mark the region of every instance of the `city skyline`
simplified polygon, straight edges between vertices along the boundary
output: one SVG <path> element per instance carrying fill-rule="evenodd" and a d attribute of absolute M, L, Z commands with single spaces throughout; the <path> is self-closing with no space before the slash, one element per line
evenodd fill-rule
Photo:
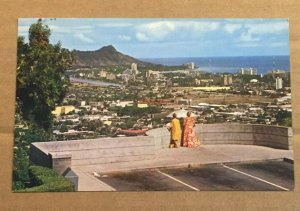
<path fill-rule="evenodd" d="M 86 51 L 93 51 L 107 45 L 112 45 L 120 51 L 137 58 L 161 58 L 184 57 L 216 57 L 239 56 L 257 56 L 280 55 L 289 55 L 289 42 L 288 19 L 160 19 L 139 19 L 101 18 L 93 19 L 59 18 L 57 19 L 45 19 L 45 23 L 50 27 L 51 35 L 50 43 L 56 43 L 60 40 L 64 48 Z M 18 36 L 24 36 L 28 41 L 28 30 L 31 24 L 36 22 L 38 18 L 20 18 L 18 22 Z"/>

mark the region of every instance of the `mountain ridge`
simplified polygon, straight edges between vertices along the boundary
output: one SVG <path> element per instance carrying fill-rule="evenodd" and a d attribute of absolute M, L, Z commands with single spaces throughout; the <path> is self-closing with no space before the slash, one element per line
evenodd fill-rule
<path fill-rule="evenodd" d="M 112 45 L 106 45 L 108 46 L 104 46 L 97 50 L 93 51 L 82 51 L 76 50 L 74 51 L 75 55 L 75 66 L 83 67 L 84 66 L 95 66 L 93 67 L 100 66 L 120 65 L 124 65 L 129 66 L 133 63 L 135 63 L 139 66 L 145 67 L 146 66 L 150 66 L 157 65 L 149 62 L 144 62 L 131 56 L 124 54 L 120 52 Z"/>

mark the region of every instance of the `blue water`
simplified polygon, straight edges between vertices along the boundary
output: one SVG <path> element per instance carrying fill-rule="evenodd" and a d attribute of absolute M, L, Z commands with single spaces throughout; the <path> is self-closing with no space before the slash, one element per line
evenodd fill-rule
<path fill-rule="evenodd" d="M 242 68 L 256 68 L 259 75 L 260 73 L 264 74 L 273 69 L 277 69 L 289 71 L 290 67 L 289 56 L 246 56 L 242 57 L 208 57 L 178 58 L 144 58 L 140 59 L 140 60 L 157 64 L 161 64 L 167 66 L 180 65 L 192 62 L 201 70 L 209 72 L 223 72 L 234 73 L 238 72 Z"/>

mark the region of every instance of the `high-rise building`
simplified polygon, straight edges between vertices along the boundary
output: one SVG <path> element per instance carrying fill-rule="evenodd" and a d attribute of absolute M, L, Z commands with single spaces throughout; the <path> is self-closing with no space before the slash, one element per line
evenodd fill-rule
<path fill-rule="evenodd" d="M 135 76 L 138 72 L 137 65 L 136 63 L 132 63 L 131 65 L 131 69 L 134 75 L 135 73 Z"/>
<path fill-rule="evenodd" d="M 228 76 L 228 85 L 232 85 L 233 82 L 232 77 L 233 76 Z"/>
<path fill-rule="evenodd" d="M 276 77 L 282 77 L 280 78 L 287 77 L 288 76 L 288 72 L 284 70 L 274 69 L 269 71 L 268 70 L 268 74 L 272 75 Z"/>
<path fill-rule="evenodd" d="M 194 69 L 194 63 L 192 62 L 190 63 L 191 69 Z"/>
<path fill-rule="evenodd" d="M 276 85 L 276 90 L 284 88 L 283 87 L 282 78 L 277 77 L 276 80 L 276 84 L 275 87 Z"/>
<path fill-rule="evenodd" d="M 224 75 L 223 80 L 223 85 L 227 86 L 232 84 L 232 76 L 230 75 Z"/>
<path fill-rule="evenodd" d="M 185 64 L 188 69 L 193 69 L 191 70 L 195 69 L 195 65 L 194 62 L 190 62 Z"/>
<path fill-rule="evenodd" d="M 240 74 L 245 75 L 257 75 L 257 69 L 253 68 L 241 68 L 239 72 Z"/>

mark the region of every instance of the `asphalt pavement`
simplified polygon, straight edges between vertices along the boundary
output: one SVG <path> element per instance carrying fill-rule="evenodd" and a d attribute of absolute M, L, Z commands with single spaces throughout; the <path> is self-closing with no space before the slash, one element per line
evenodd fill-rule
<path fill-rule="evenodd" d="M 134 161 L 130 162 L 110 163 L 96 165 L 72 166 L 72 168 L 79 176 L 78 191 L 195 191 L 226 190 L 233 191 L 237 190 L 262 191 L 286 191 L 293 190 L 294 185 L 293 154 L 293 150 L 283 150 L 266 147 L 249 145 L 203 145 L 197 148 L 160 149 L 156 154 L 155 159 Z"/>
<path fill-rule="evenodd" d="M 195 167 L 175 168 L 168 168 L 152 170 L 124 172 L 100 175 L 96 178 L 112 187 L 117 191 L 289 191 L 294 189 L 293 165 L 283 161 L 277 160 L 275 161 L 270 161 L 250 163 L 220 164 L 208 164 Z"/>

